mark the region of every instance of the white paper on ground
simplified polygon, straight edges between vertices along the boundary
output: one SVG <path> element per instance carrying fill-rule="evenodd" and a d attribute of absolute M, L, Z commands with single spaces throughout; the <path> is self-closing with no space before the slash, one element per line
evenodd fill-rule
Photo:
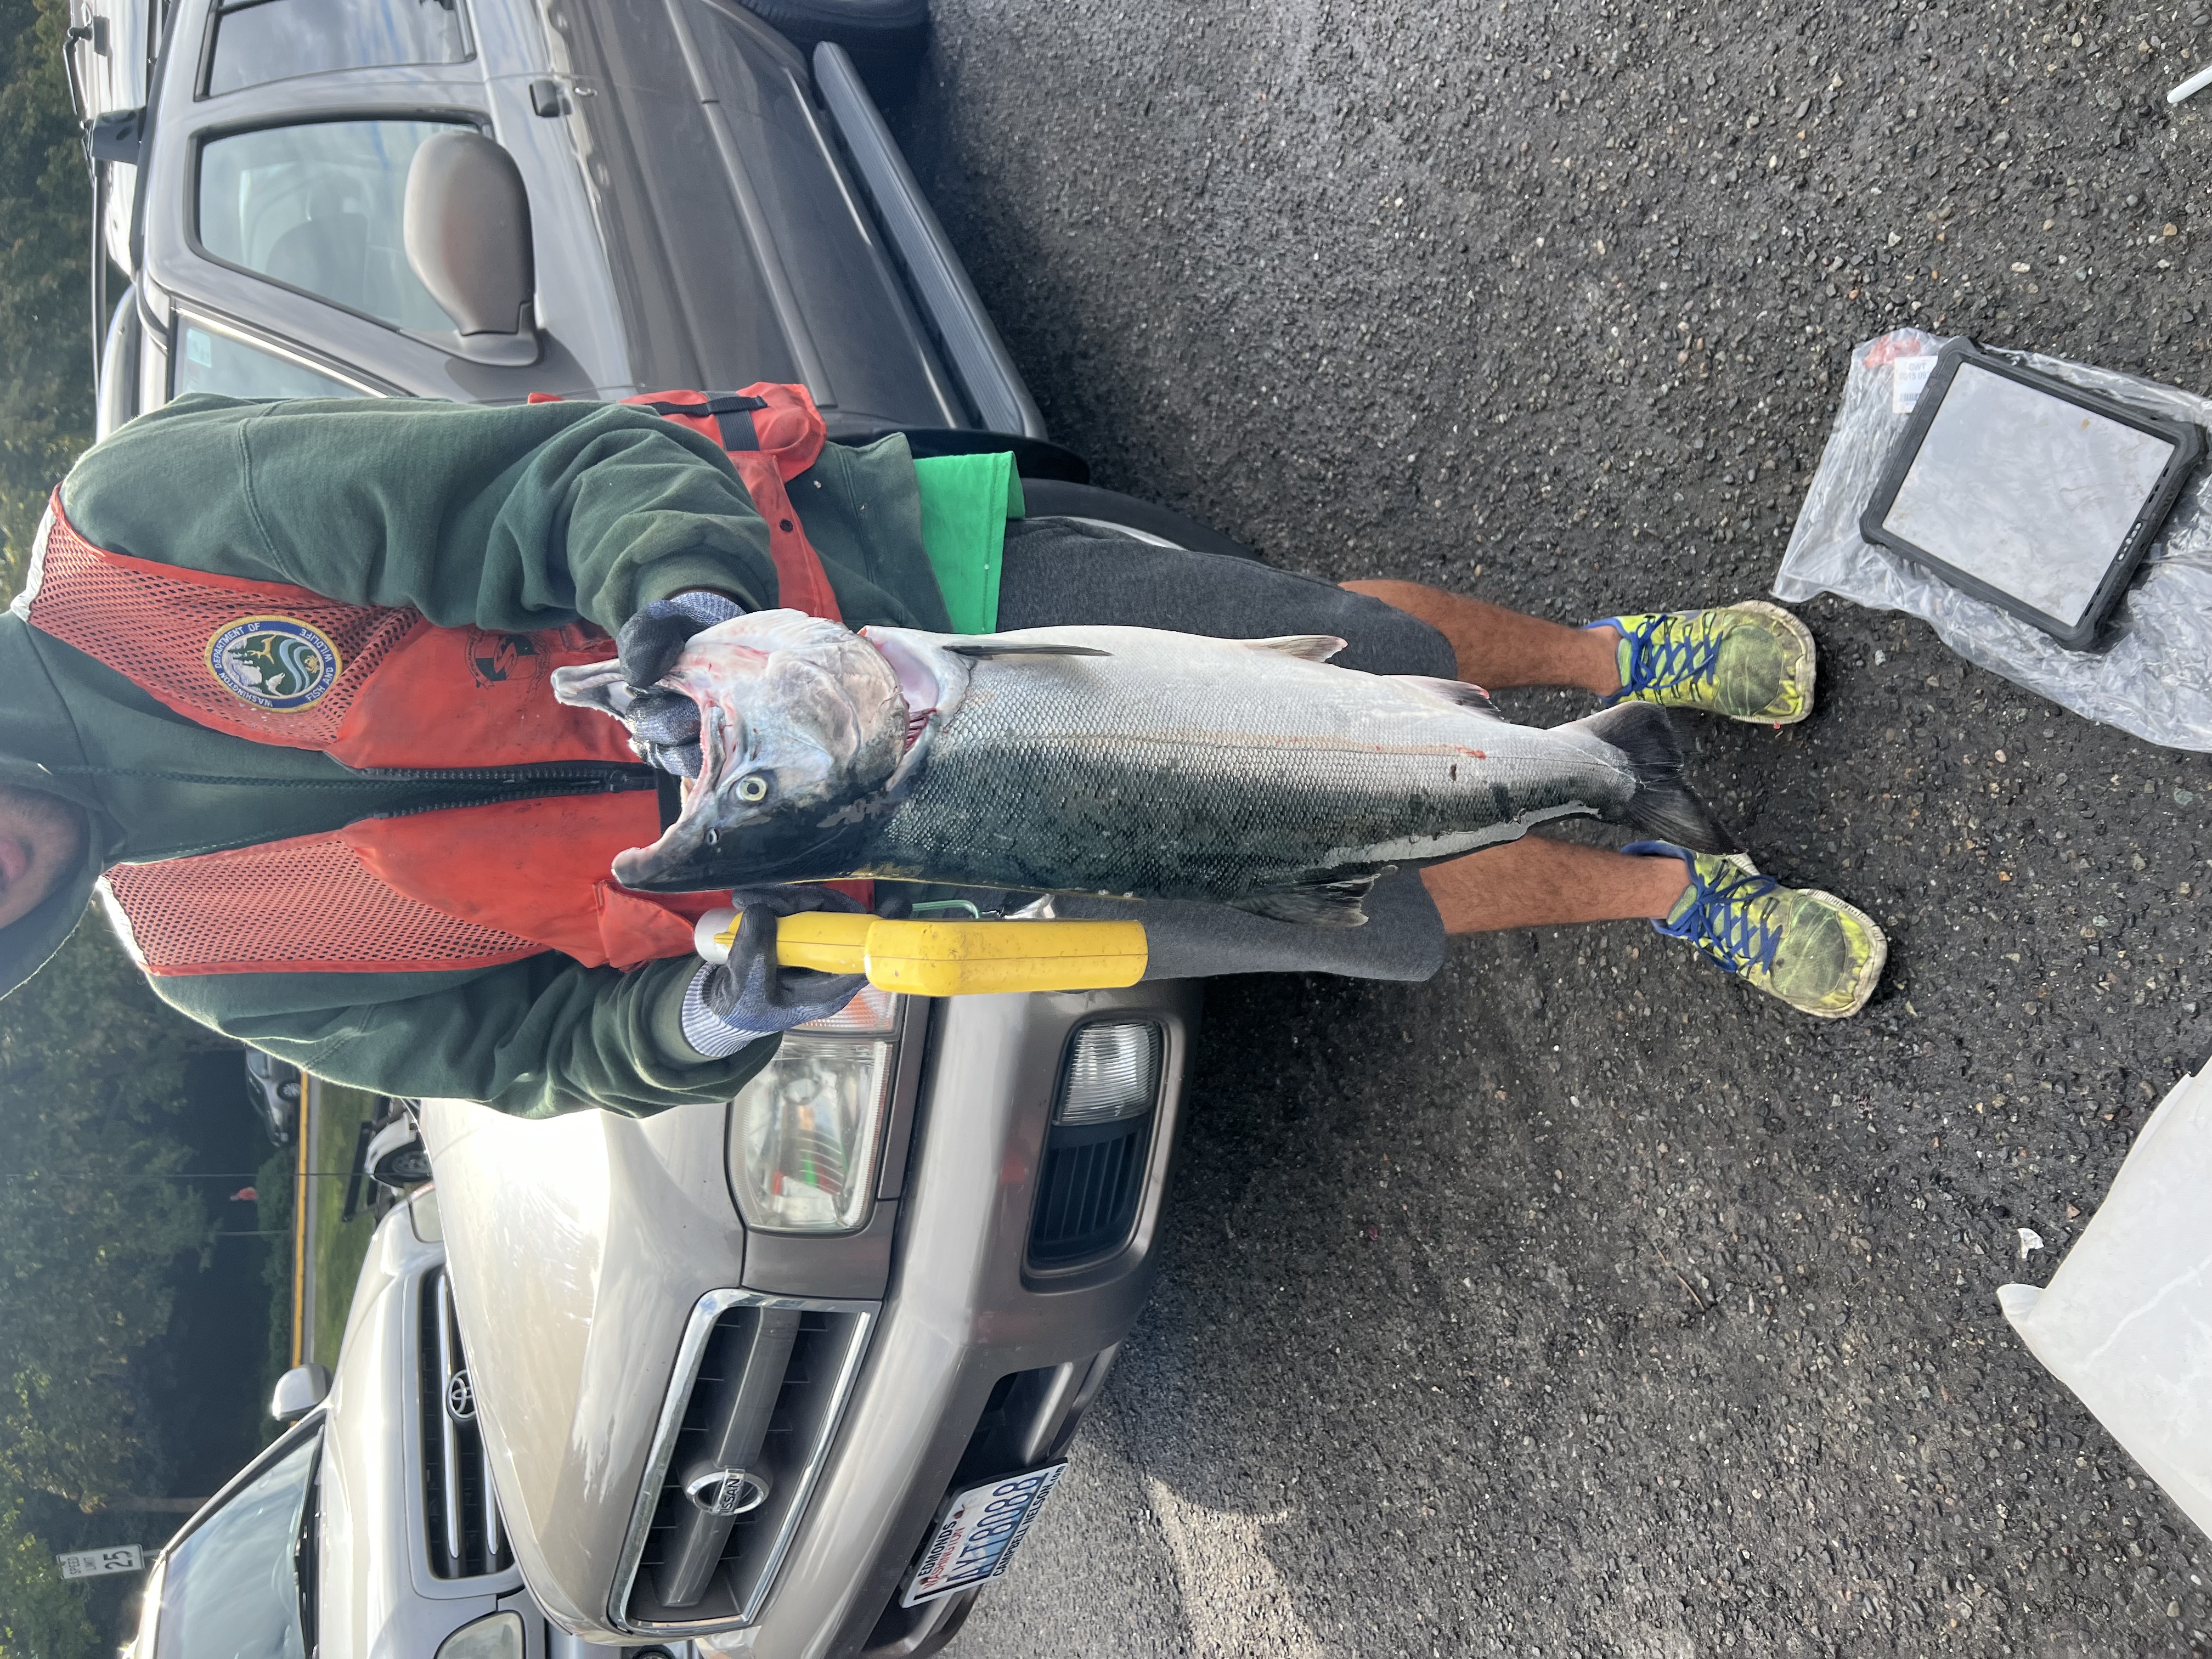
<path fill-rule="evenodd" d="M 2011 1283 L 1996 1292 L 2005 1316 L 2035 1357 L 2075 1394 L 2203 1531 L 2212 1530 L 2212 1063 L 2175 1085 L 2141 1132 L 2101 1206 L 2045 1288 Z"/>

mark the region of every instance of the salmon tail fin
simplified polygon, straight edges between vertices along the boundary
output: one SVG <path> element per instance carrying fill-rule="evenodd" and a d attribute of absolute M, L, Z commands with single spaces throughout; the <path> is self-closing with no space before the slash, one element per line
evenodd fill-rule
<path fill-rule="evenodd" d="M 1555 735 L 1593 741 L 1611 751 L 1633 774 L 1637 787 L 1624 814 L 1627 823 L 1644 835 L 1699 852 L 1722 854 L 1740 850 L 1736 840 L 1683 778 L 1685 753 L 1672 721 L 1664 710 L 1650 703 L 1626 702 L 1556 730 Z"/>

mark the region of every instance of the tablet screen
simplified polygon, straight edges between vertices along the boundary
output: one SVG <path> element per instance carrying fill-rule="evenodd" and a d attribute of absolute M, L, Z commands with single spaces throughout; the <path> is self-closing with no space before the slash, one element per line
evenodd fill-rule
<path fill-rule="evenodd" d="M 2174 443 L 1966 362 L 1960 364 L 1883 521 L 1884 529 L 2068 627 L 2079 624 L 2174 453 Z"/>

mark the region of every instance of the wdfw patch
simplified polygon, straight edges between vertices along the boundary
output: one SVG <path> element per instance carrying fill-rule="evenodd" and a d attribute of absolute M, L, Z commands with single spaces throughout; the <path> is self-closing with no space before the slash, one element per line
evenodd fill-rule
<path fill-rule="evenodd" d="M 295 711 L 313 706 L 331 690 L 342 668 L 340 654 L 331 640 L 313 626 L 287 617 L 265 616 L 244 618 L 224 627 L 209 639 L 206 662 L 216 679 L 233 694 L 259 707 L 275 711 Z"/>

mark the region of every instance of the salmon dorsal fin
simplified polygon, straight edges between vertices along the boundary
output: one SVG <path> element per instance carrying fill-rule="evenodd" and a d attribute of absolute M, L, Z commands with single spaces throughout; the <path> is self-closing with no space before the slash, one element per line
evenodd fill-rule
<path fill-rule="evenodd" d="M 1421 676 L 1390 676 L 1393 682 L 1462 708 L 1500 719 L 1486 690 L 1470 683 Z"/>
<path fill-rule="evenodd" d="M 1247 647 L 1317 662 L 1326 662 L 1345 648 L 1346 641 L 1337 635 L 1299 635 L 1235 641 Z"/>
<path fill-rule="evenodd" d="M 946 651 L 965 657 L 980 659 L 1018 656 L 1086 657 L 1109 657 L 1112 653 L 1098 647 L 1051 642 L 999 641 L 986 638 L 945 645 Z"/>
<path fill-rule="evenodd" d="M 1230 907 L 1282 921 L 1330 928 L 1350 928 L 1365 925 L 1369 919 L 1362 904 L 1378 877 L 1370 875 L 1352 878 L 1258 890 L 1229 901 Z"/>

